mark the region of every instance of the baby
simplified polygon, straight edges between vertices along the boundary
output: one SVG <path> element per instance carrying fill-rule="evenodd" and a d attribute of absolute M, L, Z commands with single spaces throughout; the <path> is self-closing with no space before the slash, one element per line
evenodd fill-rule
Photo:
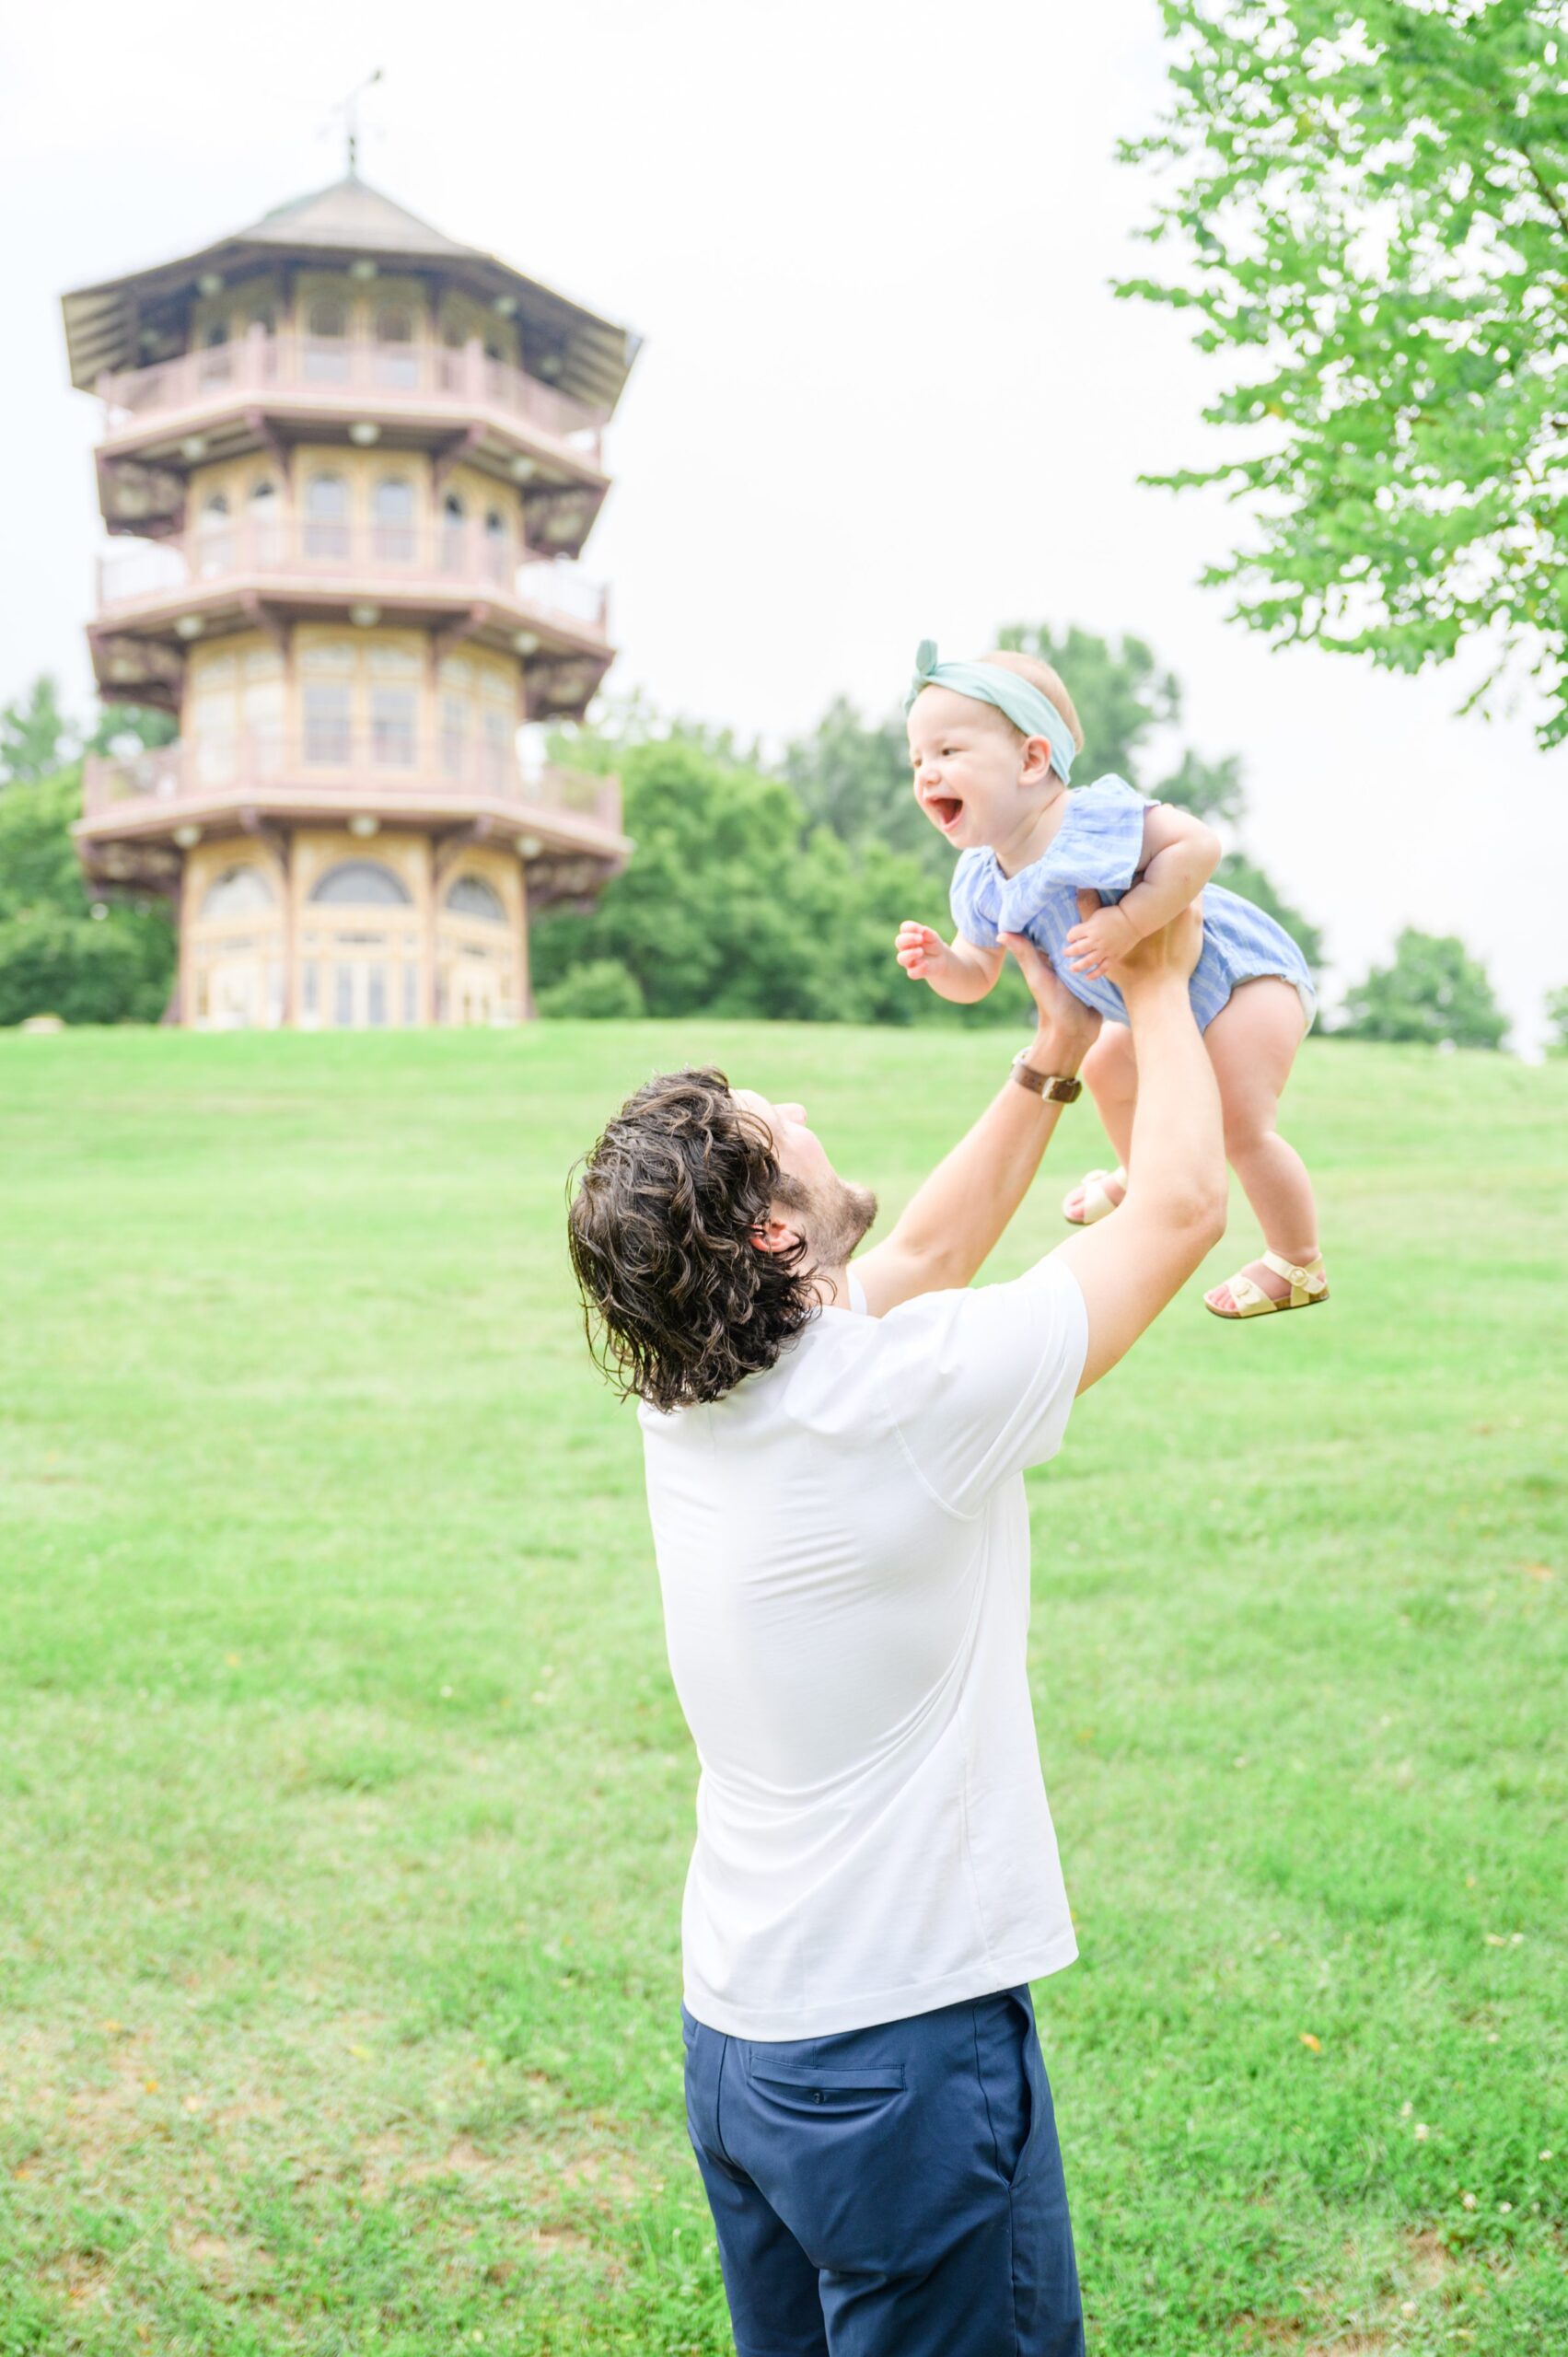
<path fill-rule="evenodd" d="M 900 964 L 950 1001 L 975 1002 L 993 988 L 1005 959 L 1005 935 L 1027 936 L 1077 998 L 1107 1017 L 1082 1070 L 1121 1162 L 1115 1171 L 1091 1171 L 1063 1202 L 1068 1221 L 1088 1225 L 1111 1213 L 1123 1197 L 1138 1077 L 1125 1005 L 1107 970 L 1135 943 L 1202 893 L 1203 946 L 1191 982 L 1191 1003 L 1219 1083 L 1227 1156 L 1259 1220 L 1267 1248 L 1260 1260 L 1204 1296 L 1214 1315 L 1235 1319 L 1314 1305 L 1328 1298 L 1310 1179 L 1298 1153 L 1276 1132 L 1277 1104 L 1316 1007 L 1310 971 L 1299 948 L 1276 923 L 1246 900 L 1209 882 L 1222 852 L 1214 832 L 1183 808 L 1147 800 L 1115 774 L 1069 792 L 1072 761 L 1085 740 L 1071 700 L 1053 668 L 1037 657 L 998 651 L 973 662 L 939 662 L 932 641 L 923 642 L 905 708 L 917 801 L 959 854 L 950 897 L 957 935 L 950 946 L 927 926 L 906 922 L 897 936 Z"/>

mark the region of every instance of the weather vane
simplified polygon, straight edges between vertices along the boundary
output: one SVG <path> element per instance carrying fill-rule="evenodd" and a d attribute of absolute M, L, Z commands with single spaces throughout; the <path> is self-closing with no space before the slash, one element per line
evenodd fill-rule
<path fill-rule="evenodd" d="M 343 116 L 346 145 L 347 171 L 350 177 L 356 176 L 359 132 L 358 122 L 358 103 L 365 93 L 383 79 L 382 69 L 377 68 L 343 100 L 330 110 L 332 116 Z"/>

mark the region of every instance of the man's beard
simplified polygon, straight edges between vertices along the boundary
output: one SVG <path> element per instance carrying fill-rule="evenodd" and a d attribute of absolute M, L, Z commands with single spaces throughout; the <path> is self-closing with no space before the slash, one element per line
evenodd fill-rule
<path fill-rule="evenodd" d="M 805 1271 L 838 1269 L 845 1263 L 874 1224 L 879 1205 L 872 1189 L 844 1181 L 835 1174 L 829 1180 L 809 1186 L 796 1180 L 786 1195 L 781 1186 L 779 1199 L 794 1213 L 806 1247 Z"/>

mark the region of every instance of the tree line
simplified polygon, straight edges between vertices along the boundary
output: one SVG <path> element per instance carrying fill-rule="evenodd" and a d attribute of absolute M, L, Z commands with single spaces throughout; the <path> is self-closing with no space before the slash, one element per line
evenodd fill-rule
<path fill-rule="evenodd" d="M 913 802 L 902 718 L 866 719 L 843 697 L 776 756 L 698 722 L 665 719 L 636 697 L 605 702 L 594 725 L 556 732 L 552 751 L 571 766 L 620 773 L 634 856 L 588 911 L 552 910 L 535 921 L 531 955 L 539 1007 L 549 1016 L 672 1016 L 698 1013 L 754 1018 L 959 1026 L 1024 1023 L 1029 1004 L 1015 970 L 978 1006 L 953 1006 L 908 979 L 892 957 L 892 933 L 906 916 L 946 929 L 952 854 Z M 88 898 L 68 830 L 80 809 L 82 755 L 165 740 L 171 730 L 162 714 L 110 706 L 91 731 L 74 726 L 47 679 L 0 712 L 0 1026 L 46 1013 L 74 1023 L 158 1020 L 171 990 L 176 947 L 168 907 L 156 900 Z M 1000 642 L 1040 654 L 1070 680 L 1086 735 L 1083 774 L 1120 773 L 1143 791 L 1213 820 L 1233 840 L 1217 878 L 1268 910 L 1297 941 L 1316 972 L 1326 954 L 1319 926 L 1283 897 L 1244 847 L 1245 792 L 1238 759 L 1207 760 L 1180 740 L 1180 684 L 1141 639 L 1016 625 Z M 1375 969 L 1348 993 L 1338 1035 L 1500 1047 L 1508 1028 L 1483 969 L 1456 938 L 1406 930 L 1388 966 Z M 1552 998 L 1553 1023 L 1568 1046 L 1568 988 Z"/>
<path fill-rule="evenodd" d="M 588 912 L 550 911 L 534 925 L 534 972 L 542 1013 L 582 1016 L 715 1014 L 907 1024 L 1015 1025 L 1028 1018 L 1028 999 L 1011 966 L 994 993 L 974 1006 L 953 1006 L 907 979 L 889 954 L 893 928 L 905 916 L 950 931 L 947 894 L 953 855 L 913 801 L 902 717 L 867 720 L 840 697 L 808 735 L 789 743 L 776 761 L 699 723 L 664 722 L 640 700 L 608 706 L 597 726 L 558 732 L 553 749 L 563 762 L 620 772 L 635 857 Z M 1114 772 L 1153 796 L 1189 807 L 1234 838 L 1215 879 L 1263 907 L 1296 939 L 1315 973 L 1326 957 L 1321 929 L 1283 897 L 1240 841 L 1247 802 L 1238 758 L 1210 761 L 1179 742 L 1180 684 L 1140 639 L 1016 624 L 999 633 L 999 644 L 1041 654 L 1070 683 L 1086 741 L 1077 767 L 1089 779 Z M 1336 1036 L 1499 1048 L 1508 1028 L 1483 968 L 1457 938 L 1405 929 L 1388 966 L 1373 969 L 1347 995 Z M 1568 990 L 1556 1015 L 1568 1045 Z"/>

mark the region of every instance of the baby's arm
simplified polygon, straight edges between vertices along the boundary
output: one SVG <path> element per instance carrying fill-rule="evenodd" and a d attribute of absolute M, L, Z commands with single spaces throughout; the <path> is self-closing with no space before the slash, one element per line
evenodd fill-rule
<path fill-rule="evenodd" d="M 924 979 L 943 998 L 958 1003 L 971 1003 L 984 997 L 995 984 L 1007 954 L 1001 946 L 986 948 L 958 935 L 949 947 L 933 929 L 908 920 L 900 927 L 897 941 L 898 960 L 912 979 Z"/>
<path fill-rule="evenodd" d="M 1095 979 L 1138 941 L 1161 927 L 1198 896 L 1219 863 L 1223 850 L 1216 833 L 1191 813 L 1169 804 L 1154 804 L 1144 820 L 1142 878 L 1116 904 L 1104 907 L 1068 932 L 1065 944 L 1068 965 L 1086 979 Z"/>

